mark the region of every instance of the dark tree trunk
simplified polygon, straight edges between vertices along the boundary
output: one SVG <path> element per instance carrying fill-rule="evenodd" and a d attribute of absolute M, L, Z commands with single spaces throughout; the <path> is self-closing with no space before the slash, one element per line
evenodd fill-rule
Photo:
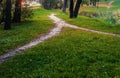
<path fill-rule="evenodd" d="M 5 7 L 3 7 L 2 10 L 1 17 L 3 18 L 0 19 L 0 23 L 4 22 L 5 16 Z M 0 0 L 0 4 L 1 4 L 3 0 Z"/>
<path fill-rule="evenodd" d="M 60 9 L 62 9 L 63 5 L 62 0 L 60 0 Z"/>
<path fill-rule="evenodd" d="M 44 0 L 42 4 L 44 8 L 50 10 L 48 9 L 52 9 L 52 2 L 54 1 L 50 0 Z"/>
<path fill-rule="evenodd" d="M 16 0 L 15 9 L 14 15 L 13 18 L 13 22 L 20 22 L 21 20 L 21 1 L 23 0 Z"/>
<path fill-rule="evenodd" d="M 79 10 L 80 6 L 80 5 L 82 2 L 82 0 L 77 0 L 75 8 L 74 7 L 74 0 L 70 0 L 70 18 L 76 18 L 78 15 Z"/>
<path fill-rule="evenodd" d="M 63 13 L 66 13 L 67 4 L 68 0 L 64 0 L 63 7 Z"/>
<path fill-rule="evenodd" d="M 74 17 L 76 18 L 78 15 L 79 10 L 81 2 L 83 1 L 81 0 L 77 0 L 74 12 Z"/>
<path fill-rule="evenodd" d="M 3 0 L 0 0 L 0 4 L 2 1 Z"/>
<path fill-rule="evenodd" d="M 5 22 L 5 7 L 3 7 L 1 17 L 2 15 L 1 22 L 0 20 L 1 24 L 3 22 Z"/>
<path fill-rule="evenodd" d="M 74 10 L 73 12 L 74 8 L 74 1 L 72 0 L 70 0 L 70 9 L 69 7 L 70 13 L 70 18 L 73 18 L 74 16 Z"/>
<path fill-rule="evenodd" d="M 11 29 L 11 0 L 6 0 L 5 15 L 5 22 L 4 29 L 6 30 Z"/>
<path fill-rule="evenodd" d="M 97 7 L 96 6 L 96 2 L 93 2 L 93 6 Z"/>

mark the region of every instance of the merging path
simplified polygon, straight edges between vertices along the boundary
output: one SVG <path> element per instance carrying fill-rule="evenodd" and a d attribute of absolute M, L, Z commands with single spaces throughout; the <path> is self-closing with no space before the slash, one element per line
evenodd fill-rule
<path fill-rule="evenodd" d="M 42 42 L 43 42 L 48 39 L 59 34 L 61 31 L 63 27 L 67 27 L 75 29 L 78 29 L 90 32 L 92 32 L 100 34 L 105 34 L 115 36 L 120 37 L 120 34 L 116 34 L 104 32 L 93 30 L 85 28 L 80 27 L 66 23 L 65 21 L 57 17 L 53 14 L 52 13 L 49 17 L 50 19 L 54 21 L 55 25 L 55 27 L 54 28 L 50 30 L 50 32 L 44 35 L 39 38 L 34 40 L 27 44 L 25 44 L 25 45 L 20 47 L 8 52 L 9 53 L 6 53 L 0 56 L 0 64 L 1 64 L 5 61 L 14 56 L 17 54 L 24 52 L 26 49 L 31 48 L 31 47 L 36 45 Z"/>

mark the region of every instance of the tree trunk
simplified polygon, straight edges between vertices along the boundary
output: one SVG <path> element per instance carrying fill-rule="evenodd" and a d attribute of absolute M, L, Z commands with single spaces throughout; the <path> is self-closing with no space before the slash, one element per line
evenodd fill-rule
<path fill-rule="evenodd" d="M 6 0 L 5 15 L 5 22 L 4 29 L 6 30 L 11 29 L 11 0 Z"/>
<path fill-rule="evenodd" d="M 16 0 L 15 9 L 14 15 L 13 18 L 13 22 L 20 22 L 21 20 L 21 1 L 23 0 Z"/>
<path fill-rule="evenodd" d="M 70 18 L 73 18 L 74 16 L 74 10 L 73 12 L 74 8 L 74 4 L 73 0 L 70 0 L 70 9 L 69 7 L 70 13 Z"/>
<path fill-rule="evenodd" d="M 2 1 L 3 0 L 0 0 L 0 4 Z"/>
<path fill-rule="evenodd" d="M 44 0 L 42 4 L 44 8 L 50 10 L 48 9 L 52 9 L 52 2 L 54 1 L 50 0 Z"/>
<path fill-rule="evenodd" d="M 62 9 L 63 5 L 63 4 L 62 0 L 60 0 L 60 9 Z"/>
<path fill-rule="evenodd" d="M 67 4 L 68 0 L 64 0 L 63 7 L 63 13 L 66 13 Z"/>
<path fill-rule="evenodd" d="M 5 18 L 5 7 L 2 6 L 2 10 L 1 15 L 0 23 L 4 22 Z M 1 4 L 3 0 L 0 0 L 0 6 Z"/>
<path fill-rule="evenodd" d="M 2 17 L 0 21 L 1 23 L 4 22 L 5 22 L 5 7 L 3 7 L 1 17 L 2 15 Z"/>
<path fill-rule="evenodd" d="M 74 17 L 76 18 L 78 15 L 79 10 L 81 2 L 83 1 L 81 0 L 77 0 L 74 12 Z"/>
<path fill-rule="evenodd" d="M 79 10 L 80 6 L 80 5 L 82 2 L 82 0 L 77 0 L 75 8 L 74 7 L 74 0 L 70 0 L 70 18 L 76 18 L 78 15 Z"/>

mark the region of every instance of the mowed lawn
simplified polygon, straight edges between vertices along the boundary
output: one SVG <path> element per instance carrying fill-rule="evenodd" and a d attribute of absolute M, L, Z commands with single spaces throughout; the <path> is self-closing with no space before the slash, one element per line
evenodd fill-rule
<path fill-rule="evenodd" d="M 20 23 L 16 24 L 12 24 L 12 29 L 10 30 L 3 30 L 3 26 L 1 24 L 0 27 L 0 55 L 10 50 L 11 49 L 18 47 L 25 44 L 26 43 L 27 43 L 34 39 L 39 37 L 44 33 L 48 32 L 53 26 L 54 28 L 54 25 L 50 19 L 48 17 L 49 14 L 51 14 L 51 12 L 47 10 L 45 10 L 41 8 L 42 9 L 33 9 L 34 14 L 33 18 L 28 19 L 27 21 L 23 21 Z"/>
<path fill-rule="evenodd" d="M 16 56 L 11 59 L 0 65 L 0 78 L 120 78 L 120 38 L 118 37 L 111 36 L 107 35 L 103 35 L 89 32 L 78 30 L 66 28 L 64 28 L 62 33 L 58 36 L 52 38 L 30 49 L 29 49 L 23 53 Z"/>

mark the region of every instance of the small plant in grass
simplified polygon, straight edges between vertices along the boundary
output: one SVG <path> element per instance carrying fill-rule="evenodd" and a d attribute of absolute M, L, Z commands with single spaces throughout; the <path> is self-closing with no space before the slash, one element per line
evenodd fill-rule
<path fill-rule="evenodd" d="M 114 12 L 113 13 L 115 16 L 116 21 L 119 25 L 120 23 L 120 10 Z"/>
<path fill-rule="evenodd" d="M 106 21 L 112 24 L 120 24 L 120 11 L 118 10 L 119 11 L 111 12 L 106 14 Z"/>
<path fill-rule="evenodd" d="M 111 11 L 110 13 L 106 13 L 105 16 L 105 21 L 106 21 L 111 24 L 116 24 L 116 17 Z"/>

